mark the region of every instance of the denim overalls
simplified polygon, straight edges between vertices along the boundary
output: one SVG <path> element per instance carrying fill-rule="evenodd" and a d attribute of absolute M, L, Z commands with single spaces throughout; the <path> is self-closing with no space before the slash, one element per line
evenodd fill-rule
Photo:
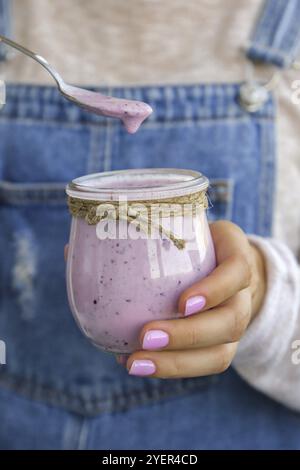
<path fill-rule="evenodd" d="M 208 213 L 211 220 L 222 218 L 233 220 L 247 232 L 267 236 L 271 234 L 275 175 L 274 106 L 272 96 L 254 113 L 249 112 L 240 104 L 240 84 L 149 87 L 102 89 L 105 94 L 146 101 L 155 111 L 135 136 L 127 134 L 118 122 L 90 114 L 63 99 L 54 87 L 18 85 L 10 84 L 7 89 L 7 103 L 0 113 L 0 337 L 6 343 L 8 364 L 0 366 L 0 449 L 67 449 L 191 449 L 300 448 L 300 416 L 279 405 L 248 386 L 232 369 L 221 375 L 191 379 L 167 380 L 131 377 L 111 356 L 92 347 L 79 331 L 70 313 L 66 296 L 63 248 L 68 239 L 70 220 L 64 191 L 66 182 L 85 173 L 140 167 L 175 167 L 200 170 L 210 178 L 212 207 Z M 299 0 L 272 0 L 267 2 L 255 29 L 248 55 L 253 59 L 265 60 L 281 66 L 289 66 L 295 53 L 300 15 Z M 7 0 L 0 0 L 2 28 L 7 26 Z"/>

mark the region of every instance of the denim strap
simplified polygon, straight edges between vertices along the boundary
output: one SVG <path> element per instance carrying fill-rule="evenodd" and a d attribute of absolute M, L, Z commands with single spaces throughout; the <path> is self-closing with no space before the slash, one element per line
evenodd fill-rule
<path fill-rule="evenodd" d="M 290 67 L 296 57 L 300 47 L 300 0 L 265 0 L 261 12 L 250 39 L 250 43 L 247 49 L 247 57 L 253 61 L 266 62 L 282 68 Z"/>
<path fill-rule="evenodd" d="M 10 36 L 11 30 L 11 23 L 10 0 L 0 0 L 0 34 L 7 36 Z M 2 43 L 0 43 L 0 61 L 2 61 L 6 59 L 8 54 L 8 50 L 6 46 Z"/>

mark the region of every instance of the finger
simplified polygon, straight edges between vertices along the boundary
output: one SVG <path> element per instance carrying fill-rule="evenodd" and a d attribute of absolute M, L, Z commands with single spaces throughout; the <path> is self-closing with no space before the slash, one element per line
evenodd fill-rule
<path fill-rule="evenodd" d="M 140 339 L 143 350 L 172 350 L 195 349 L 203 348 L 238 341 L 244 333 L 250 321 L 251 313 L 251 294 L 248 289 L 241 291 L 224 304 L 211 310 L 184 318 L 172 320 L 151 322 L 145 325 L 141 332 Z"/>
<path fill-rule="evenodd" d="M 222 236 L 218 233 L 219 229 L 211 229 L 216 241 L 215 246 L 219 265 L 211 274 L 196 283 L 187 289 L 181 294 L 178 307 L 180 312 L 186 315 L 193 314 L 200 311 L 204 311 L 223 303 L 239 291 L 249 286 L 251 279 L 251 266 L 249 258 L 249 244 L 246 237 L 240 229 L 232 224 L 226 222 L 222 222 L 225 227 L 229 224 L 230 229 L 223 228 Z M 217 227 L 222 227 L 221 223 Z M 232 230 L 231 226 L 235 227 Z"/>
<path fill-rule="evenodd" d="M 200 311 L 207 310 L 224 302 L 241 290 L 248 287 L 250 282 L 250 274 L 248 265 L 244 258 L 238 255 L 234 255 L 226 260 L 220 265 L 208 276 L 190 287 L 181 294 L 179 301 L 179 311 L 186 315 L 190 315 Z"/>
<path fill-rule="evenodd" d="M 64 247 L 64 257 L 66 263 L 67 260 L 68 253 L 68 249 L 69 245 L 67 243 Z"/>
<path fill-rule="evenodd" d="M 249 242 L 242 229 L 238 226 L 232 222 L 228 221 L 221 220 L 210 224 L 210 229 L 216 253 L 217 263 L 218 265 L 228 258 L 234 254 L 239 253 L 247 258 L 249 251 Z"/>
<path fill-rule="evenodd" d="M 125 366 L 127 362 L 129 355 L 127 354 L 117 354 L 116 353 L 115 358 L 118 364 L 123 365 Z"/>
<path fill-rule="evenodd" d="M 237 343 L 229 343 L 231 344 L 222 345 L 210 348 L 196 350 L 178 351 L 150 352 L 139 351 L 131 355 L 127 362 L 127 368 L 130 375 L 147 376 L 166 378 L 182 378 L 202 376 L 224 372 L 228 368 L 231 363 L 237 348 Z"/>

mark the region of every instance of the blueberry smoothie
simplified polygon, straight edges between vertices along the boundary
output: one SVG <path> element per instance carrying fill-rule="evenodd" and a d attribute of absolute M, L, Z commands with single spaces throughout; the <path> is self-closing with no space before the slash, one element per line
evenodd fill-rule
<path fill-rule="evenodd" d="M 120 119 L 127 131 L 132 134 L 137 131 L 142 123 L 152 112 L 152 108 L 146 103 L 135 100 L 128 100 L 104 95 L 98 92 L 91 91 L 65 84 L 64 84 L 60 91 L 70 100 L 89 111 L 99 115 Z"/>
<path fill-rule="evenodd" d="M 215 268 L 215 253 L 204 208 L 197 213 L 174 217 L 177 225 L 189 221 L 193 227 L 193 232 L 183 249 L 179 249 L 168 237 L 144 238 L 131 239 L 115 238 L 99 239 L 95 225 L 87 223 L 85 217 L 73 216 L 67 265 L 67 282 L 69 302 L 73 314 L 80 328 L 93 344 L 106 351 L 128 354 L 140 348 L 139 333 L 144 324 L 152 320 L 178 318 L 177 305 L 180 293 L 193 283 L 210 273 Z M 207 188 L 207 180 L 196 172 L 187 172 L 182 175 L 182 170 L 169 170 L 170 175 L 166 178 L 166 170 L 131 170 L 127 172 L 109 172 L 110 177 L 98 175 L 86 177 L 84 185 L 69 185 L 67 193 L 73 197 L 107 200 L 112 200 L 121 193 L 134 200 L 149 198 L 173 194 L 186 193 L 191 187 L 194 191 L 197 185 L 192 181 L 198 178 L 198 188 Z M 128 222 L 124 220 L 116 220 L 116 227 L 126 229 Z M 180 187 L 180 178 L 187 184 Z"/>

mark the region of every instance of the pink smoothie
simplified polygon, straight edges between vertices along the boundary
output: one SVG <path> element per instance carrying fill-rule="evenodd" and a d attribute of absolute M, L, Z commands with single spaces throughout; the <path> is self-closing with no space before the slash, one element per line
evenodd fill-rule
<path fill-rule="evenodd" d="M 72 312 L 83 333 L 100 349 L 117 353 L 130 353 L 141 347 L 138 340 L 141 329 L 145 323 L 153 320 L 174 318 L 178 317 L 177 308 L 178 299 L 183 290 L 212 271 L 216 265 L 214 249 L 205 211 L 203 209 L 197 218 L 193 217 L 194 239 L 189 241 L 184 249 L 179 251 L 169 239 L 140 239 L 136 240 L 124 239 L 97 239 L 96 225 L 88 225 L 84 219 L 74 217 L 72 222 L 67 267 L 68 296 Z M 130 181 L 126 187 L 132 187 Z M 117 223 L 126 224 L 125 220 Z M 116 182 L 115 187 L 122 186 Z M 151 182 L 154 189 L 155 183 Z"/>

